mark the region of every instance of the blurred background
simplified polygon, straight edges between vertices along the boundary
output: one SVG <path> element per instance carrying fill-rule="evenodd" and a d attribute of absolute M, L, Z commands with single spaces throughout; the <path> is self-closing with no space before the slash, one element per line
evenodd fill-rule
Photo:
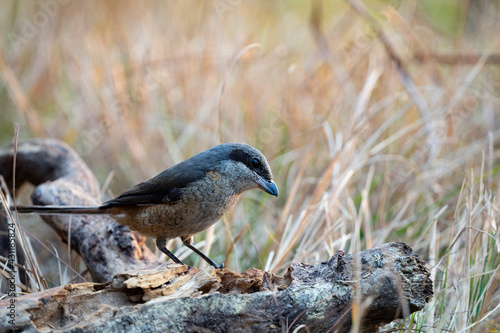
<path fill-rule="evenodd" d="M 227 267 L 240 272 L 252 267 L 283 273 L 291 262 L 313 263 L 326 260 L 339 250 L 351 253 L 392 241 L 405 241 L 430 265 L 436 295 L 425 310 L 386 328 L 407 331 L 500 331 L 500 249 L 498 225 L 500 68 L 500 2 L 481 0 L 407 0 L 261 1 L 221 0 L 197 1 L 85 1 L 67 0 L 0 1 L 0 75 L 0 145 L 13 142 L 15 122 L 20 124 L 20 138 L 44 137 L 59 138 L 74 148 L 100 179 L 105 200 L 187 158 L 220 142 L 247 142 L 266 154 L 281 192 L 278 200 L 255 190 L 247 193 L 214 228 L 195 236 L 195 243 L 217 262 L 225 261 Z M 81 280 L 64 265 L 70 265 L 90 279 L 77 255 L 68 250 L 38 218 L 23 216 L 20 224 L 32 234 L 30 238 L 42 273 L 51 287 Z M 200 268 L 206 265 L 176 240 L 168 244 L 180 258 Z M 18 203 L 29 204 L 30 187 L 19 196 Z"/>

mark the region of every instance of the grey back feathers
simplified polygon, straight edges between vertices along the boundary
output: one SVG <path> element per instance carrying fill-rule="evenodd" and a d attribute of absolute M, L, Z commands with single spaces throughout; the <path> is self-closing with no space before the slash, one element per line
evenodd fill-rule
<path fill-rule="evenodd" d="M 207 172 L 217 170 L 223 161 L 231 160 L 236 162 L 240 162 L 263 178 L 269 181 L 272 180 L 272 173 L 266 158 L 256 149 L 250 145 L 238 143 L 227 143 L 218 145 L 200 153 L 166 170 L 154 177 L 129 189 L 118 197 L 104 203 L 103 207 L 110 207 L 120 205 L 137 205 L 135 206 L 175 203 L 181 199 L 182 195 L 182 189 L 186 187 L 190 184 L 203 178 Z"/>

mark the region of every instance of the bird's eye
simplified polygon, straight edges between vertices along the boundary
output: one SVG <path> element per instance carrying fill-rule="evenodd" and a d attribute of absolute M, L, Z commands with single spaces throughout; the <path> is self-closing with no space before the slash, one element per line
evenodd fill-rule
<path fill-rule="evenodd" d="M 260 160 L 256 158 L 253 158 L 251 161 L 251 165 L 252 167 L 258 169 L 256 168 L 260 168 L 262 164 Z"/>

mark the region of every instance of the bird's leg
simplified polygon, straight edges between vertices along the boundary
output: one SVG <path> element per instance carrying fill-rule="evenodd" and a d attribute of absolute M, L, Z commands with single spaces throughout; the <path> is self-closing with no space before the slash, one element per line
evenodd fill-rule
<path fill-rule="evenodd" d="M 188 236 L 182 236 L 181 239 L 184 245 L 191 249 L 191 250 L 197 254 L 208 263 L 212 266 L 217 269 L 221 269 L 224 268 L 224 263 L 223 263 L 219 266 L 210 258 L 201 251 L 192 245 L 193 238 L 192 234 Z"/>
<path fill-rule="evenodd" d="M 158 249 L 164 253 L 169 257 L 176 263 L 179 264 L 183 265 L 185 264 L 172 253 L 166 248 L 166 243 L 167 239 L 163 237 L 158 237 L 156 240 L 156 244 Z"/>

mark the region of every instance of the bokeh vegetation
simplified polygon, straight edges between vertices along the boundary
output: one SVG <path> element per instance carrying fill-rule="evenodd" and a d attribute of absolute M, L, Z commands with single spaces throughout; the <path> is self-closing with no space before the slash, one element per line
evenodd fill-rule
<path fill-rule="evenodd" d="M 500 71 L 500 3 L 480 0 L 365 1 L 365 11 L 354 10 L 358 1 L 244 1 L 232 0 L 188 1 L 80 1 L 68 0 L 13 1 L 0 2 L 0 64 L 1 80 L 0 144 L 13 141 L 15 123 L 20 123 L 20 137 L 57 137 L 75 148 L 103 182 L 103 198 L 110 197 L 219 142 L 245 142 L 256 146 L 268 157 L 281 193 L 277 200 L 257 191 L 249 192 L 214 228 L 195 237 L 199 247 L 237 272 L 253 267 L 281 272 L 293 261 L 319 262 L 340 250 L 354 252 L 392 241 L 405 241 L 428 262 L 435 285 L 435 297 L 425 310 L 389 327 L 403 331 L 500 332 L 500 243 L 498 225 Z M 85 273 L 77 257 L 55 239 L 47 240 L 51 230 L 37 230 L 41 223 L 22 217 L 20 223 L 30 230 L 42 270 L 52 286 L 79 280 L 37 242 L 53 247 L 70 264 Z M 169 243 L 178 256 L 200 267 L 206 265 L 177 242 Z"/>

